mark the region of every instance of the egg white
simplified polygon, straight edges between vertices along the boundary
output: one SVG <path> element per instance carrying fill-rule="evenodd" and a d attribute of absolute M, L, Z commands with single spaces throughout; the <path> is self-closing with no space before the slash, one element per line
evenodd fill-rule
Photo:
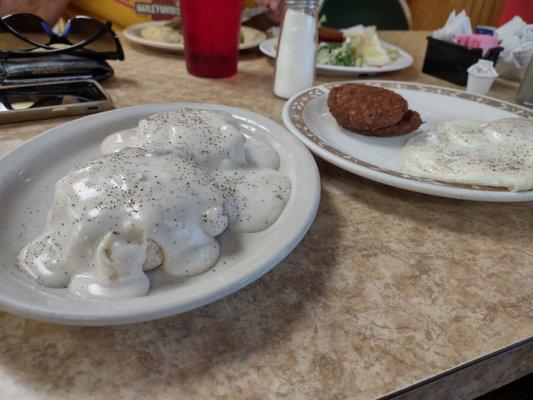
<path fill-rule="evenodd" d="M 409 139 L 402 150 L 403 163 L 401 171 L 408 175 L 446 182 L 481 186 L 502 187 L 514 191 L 525 191 L 533 188 L 533 120 L 521 118 L 506 118 L 491 122 L 465 121 L 448 121 L 438 123 L 434 131 L 427 131 Z"/>

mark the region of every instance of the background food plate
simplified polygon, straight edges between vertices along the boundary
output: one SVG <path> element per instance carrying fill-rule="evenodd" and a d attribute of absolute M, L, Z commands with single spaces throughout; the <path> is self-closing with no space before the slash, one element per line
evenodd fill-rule
<path fill-rule="evenodd" d="M 0 158 L 0 286 L 0 308 L 23 316 L 51 322 L 79 325 L 108 325 L 144 321 L 181 313 L 217 300 L 247 285 L 274 267 L 297 245 L 309 228 L 316 214 L 320 195 L 320 184 L 317 166 L 310 152 L 284 128 L 266 117 L 246 110 L 219 105 L 192 103 L 169 103 L 125 108 L 81 118 L 45 132 Z M 175 282 L 158 269 L 148 273 L 153 287 L 146 297 L 117 300 L 89 300 L 65 296 L 64 290 L 40 288 L 28 280 L 16 269 L 16 257 L 24 245 L 42 231 L 54 191 L 54 183 L 71 168 L 100 154 L 99 148 L 102 140 L 111 133 L 136 126 L 139 120 L 159 112 L 183 107 L 224 110 L 237 118 L 244 132 L 273 146 L 280 156 L 280 169 L 290 177 L 292 186 L 289 202 L 278 220 L 265 231 L 251 234 L 224 233 L 221 237 L 221 261 L 211 270 L 198 276 Z"/>
<path fill-rule="evenodd" d="M 400 48 L 383 41 L 381 41 L 384 48 L 391 48 L 395 49 L 400 53 L 400 57 L 391 64 L 383 67 L 370 67 L 366 66 L 360 67 L 340 66 L 321 64 L 316 65 L 316 72 L 326 75 L 339 76 L 350 76 L 366 74 L 370 75 L 375 74 L 400 70 L 407 68 L 413 64 L 413 57 Z M 259 46 L 262 53 L 275 59 L 277 51 L 274 45 L 276 39 L 271 38 L 262 42 Z"/>
<path fill-rule="evenodd" d="M 127 28 L 123 32 L 124 36 L 130 41 L 138 44 L 171 52 L 183 53 L 184 49 L 184 43 L 170 43 L 151 40 L 145 38 L 141 35 L 141 31 L 146 28 L 154 26 L 163 25 L 167 23 L 167 21 L 158 21 L 156 22 L 150 22 L 133 25 Z M 239 44 L 239 50 L 245 50 L 257 47 L 261 42 L 265 40 L 267 36 L 264 32 L 245 26 L 240 26 L 244 36 L 244 42 Z"/>
<path fill-rule="evenodd" d="M 316 154 L 326 160 L 346 170 L 375 181 L 400 188 L 428 194 L 459 199 L 507 202 L 533 200 L 533 190 L 518 192 L 512 192 L 505 189 L 455 184 L 408 176 L 400 172 L 402 163 L 401 150 L 407 139 L 423 130 L 432 129 L 438 121 L 451 120 L 470 120 L 489 121 L 509 117 L 533 118 L 533 111 L 493 98 L 468 94 L 463 91 L 416 83 L 367 80 L 355 82 L 391 89 L 401 95 L 409 102 L 409 108 L 419 112 L 424 123 L 419 130 L 408 135 L 388 138 L 369 137 L 352 133 L 339 126 L 329 111 L 327 104 L 328 93 L 331 88 L 349 82 L 338 82 L 310 88 L 297 94 L 287 101 L 283 110 L 283 120 L 288 129 Z"/>

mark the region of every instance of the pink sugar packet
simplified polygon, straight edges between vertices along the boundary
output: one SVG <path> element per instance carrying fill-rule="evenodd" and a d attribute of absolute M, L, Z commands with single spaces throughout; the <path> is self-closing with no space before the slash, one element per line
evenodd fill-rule
<path fill-rule="evenodd" d="M 460 45 L 471 48 L 481 48 L 483 58 L 488 53 L 490 49 L 494 48 L 499 46 L 500 40 L 494 36 L 483 34 L 472 34 L 470 35 L 460 35 L 455 38 L 455 42 Z"/>

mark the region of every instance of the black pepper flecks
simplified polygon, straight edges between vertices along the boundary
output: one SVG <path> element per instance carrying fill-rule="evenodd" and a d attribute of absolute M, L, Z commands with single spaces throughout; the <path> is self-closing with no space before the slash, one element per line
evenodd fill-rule
<path fill-rule="evenodd" d="M 218 232 L 224 231 L 229 220 L 233 220 L 232 229 L 245 232 L 261 230 L 275 221 L 288 200 L 290 193 L 290 179 L 275 170 L 247 168 L 244 152 L 245 139 L 236 121 L 226 112 L 186 109 L 157 114 L 140 122 L 137 148 L 126 148 L 116 153 L 106 155 L 79 166 L 57 182 L 54 204 L 49 213 L 48 233 L 28 245 L 25 257 L 21 261 L 29 271 L 36 272 L 35 259 L 47 253 L 46 268 L 57 272 L 61 271 L 67 285 L 71 275 L 86 265 L 90 271 L 95 268 L 93 257 L 98 242 L 108 232 L 139 227 L 162 248 L 165 259 L 165 269 L 175 276 L 193 275 L 217 262 L 219 249 L 217 242 L 202 231 L 203 224 Z M 202 245 L 195 244 L 199 237 L 204 237 Z M 42 282 L 47 285 L 46 278 L 41 277 Z M 180 271 L 179 265 L 188 266 Z"/>

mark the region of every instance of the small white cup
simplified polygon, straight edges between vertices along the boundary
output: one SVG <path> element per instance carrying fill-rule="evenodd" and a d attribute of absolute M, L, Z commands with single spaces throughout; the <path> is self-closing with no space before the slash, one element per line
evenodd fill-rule
<path fill-rule="evenodd" d="M 472 94 L 483 95 L 487 94 L 491 87 L 495 77 L 478 76 L 473 73 L 469 73 L 468 76 L 466 92 Z"/>
<path fill-rule="evenodd" d="M 498 74 L 494 68 L 492 61 L 483 59 L 479 59 L 477 63 L 473 65 L 468 68 L 467 93 L 481 95 L 485 95 L 489 90 L 494 80 L 498 75 Z"/>

